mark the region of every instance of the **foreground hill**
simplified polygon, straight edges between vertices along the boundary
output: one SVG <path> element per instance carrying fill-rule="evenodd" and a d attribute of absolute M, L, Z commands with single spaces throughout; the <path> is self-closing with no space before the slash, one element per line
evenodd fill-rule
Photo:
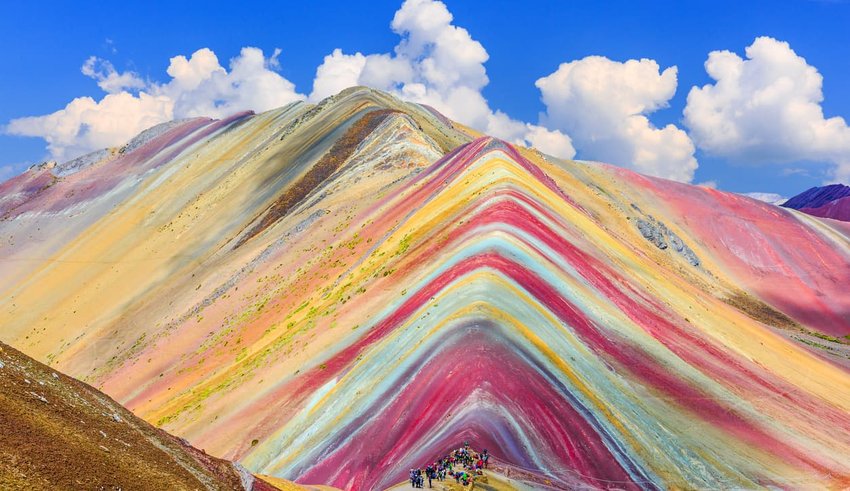
<path fill-rule="evenodd" d="M 241 114 L 222 121 L 194 119 L 151 130 L 126 147 L 58 166 L 36 168 L 1 186 L 0 339 L 98 387 L 138 415 L 216 455 L 240 462 L 253 472 L 350 489 L 383 489 L 404 481 L 407 472 L 467 440 L 529 483 L 559 488 L 778 487 L 850 487 L 850 307 L 850 227 L 737 195 L 651 178 L 612 166 L 561 161 L 468 131 L 426 107 L 405 103 L 369 89 L 350 89 L 317 105 L 299 103 L 258 115 Z"/>
<path fill-rule="evenodd" d="M 107 396 L 88 386 L 54 371 L 4 344 L 0 344 L 0 489 L 9 490 L 103 489 L 146 490 L 273 490 L 277 488 L 255 478 L 243 468 L 213 457 L 139 419 Z"/>

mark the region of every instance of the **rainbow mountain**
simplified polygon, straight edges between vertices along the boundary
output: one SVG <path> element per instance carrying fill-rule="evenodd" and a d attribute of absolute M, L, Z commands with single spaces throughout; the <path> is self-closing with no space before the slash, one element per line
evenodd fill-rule
<path fill-rule="evenodd" d="M 261 114 L 242 113 L 223 120 L 189 119 L 152 128 L 121 148 L 104 150 L 66 163 L 40 165 L 0 186 L 0 322 L 0 340 L 101 390 L 144 419 L 221 458 L 239 462 L 253 473 L 348 489 L 385 489 L 405 480 L 408 470 L 437 458 L 465 441 L 490 451 L 497 465 L 529 486 L 554 489 L 779 488 L 843 489 L 850 481 L 850 223 L 826 220 L 730 193 L 648 177 L 605 164 L 565 161 L 479 134 L 422 105 L 403 102 L 378 91 L 354 87 L 314 105 L 301 102 Z"/>

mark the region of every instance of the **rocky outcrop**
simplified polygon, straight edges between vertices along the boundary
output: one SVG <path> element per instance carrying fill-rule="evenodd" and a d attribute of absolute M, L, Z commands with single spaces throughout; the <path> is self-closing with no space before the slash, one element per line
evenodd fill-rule
<path fill-rule="evenodd" d="M 659 249 L 664 250 L 669 248 L 674 252 L 682 257 L 692 266 L 696 267 L 700 266 L 700 261 L 695 252 L 684 243 L 682 239 L 662 222 L 658 221 L 650 215 L 644 215 L 635 219 L 635 223 L 642 236 L 649 241 Z M 632 204 L 632 208 L 638 212 L 642 213 L 637 205 Z"/>

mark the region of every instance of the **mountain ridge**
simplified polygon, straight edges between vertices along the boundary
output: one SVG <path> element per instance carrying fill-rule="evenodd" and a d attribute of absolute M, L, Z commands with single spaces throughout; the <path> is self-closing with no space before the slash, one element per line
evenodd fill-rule
<path fill-rule="evenodd" d="M 850 299 L 841 294 L 850 278 L 850 228 L 729 193 L 647 177 L 612 166 L 561 161 L 469 131 L 429 110 L 368 89 L 352 88 L 315 106 L 297 104 L 266 113 L 171 131 L 102 166 L 90 166 L 33 195 L 0 222 L 0 232 L 16 240 L 3 242 L 3 339 L 99 387 L 141 417 L 256 472 L 349 489 L 389 487 L 403 480 L 407 470 L 468 440 L 489 448 L 495 458 L 554 486 L 603 488 L 614 482 L 624 487 L 848 485 L 850 469 L 837 458 L 850 448 L 850 348 Z M 133 154 L 141 166 L 125 174 Z"/>
<path fill-rule="evenodd" d="M 785 202 L 782 206 L 799 210 L 802 212 L 815 216 L 845 221 L 850 221 L 850 187 L 842 184 L 833 184 L 831 185 L 811 188 Z"/>

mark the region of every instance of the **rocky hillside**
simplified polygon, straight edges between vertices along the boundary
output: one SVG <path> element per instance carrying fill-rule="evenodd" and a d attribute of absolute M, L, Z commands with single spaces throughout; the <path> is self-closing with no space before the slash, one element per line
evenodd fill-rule
<path fill-rule="evenodd" d="M 317 104 L 298 103 L 262 114 L 240 114 L 225 120 L 192 119 L 155 129 L 130 144 L 66 165 L 38 167 L 0 186 L 0 338 L 50 366 L 91 383 L 146 420 L 218 456 L 237 461 L 255 473 L 349 489 L 384 489 L 404 481 L 408 470 L 468 440 L 528 482 L 559 488 L 841 488 L 850 486 L 850 274 L 850 226 L 724 192 L 647 177 L 617 167 L 560 160 L 481 135 L 452 122 L 427 107 L 402 102 L 380 92 L 355 87 Z"/>
<path fill-rule="evenodd" d="M 0 482 L 0 489 L 13 490 L 101 489 L 106 490 L 272 490 L 276 488 L 256 478 L 240 466 L 213 457 L 139 419 L 112 399 L 87 385 L 59 373 L 0 342 Z"/>

